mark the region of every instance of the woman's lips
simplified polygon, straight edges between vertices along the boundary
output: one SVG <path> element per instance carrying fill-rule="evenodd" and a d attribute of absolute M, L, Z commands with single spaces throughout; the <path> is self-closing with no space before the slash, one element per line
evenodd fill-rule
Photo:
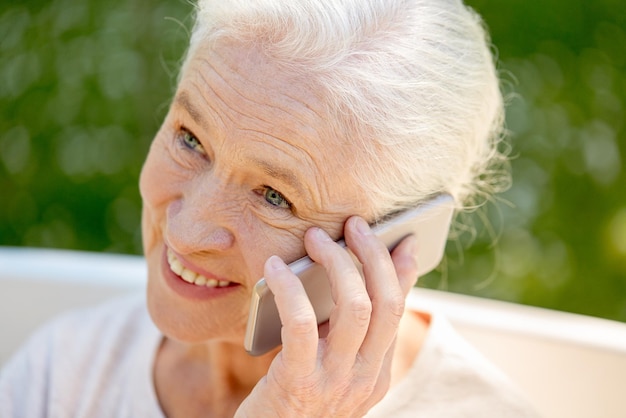
<path fill-rule="evenodd" d="M 189 268 L 188 262 L 180 259 L 172 250 L 165 246 L 162 259 L 162 270 L 166 282 L 175 292 L 184 297 L 194 299 L 202 299 L 209 298 L 224 294 L 238 287 L 237 283 L 232 282 L 218 278 L 205 272 L 199 273 Z"/>

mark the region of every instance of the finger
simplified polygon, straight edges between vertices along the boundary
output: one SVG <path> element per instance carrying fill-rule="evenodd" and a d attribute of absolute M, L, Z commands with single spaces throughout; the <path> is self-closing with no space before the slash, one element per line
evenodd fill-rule
<path fill-rule="evenodd" d="M 387 393 L 391 383 L 392 369 L 393 358 L 397 341 L 397 338 L 394 338 L 387 352 L 384 357 L 374 388 L 371 395 L 371 399 L 374 403 L 374 404 L 381 400 Z"/>
<path fill-rule="evenodd" d="M 410 235 L 402 240 L 398 246 L 392 251 L 391 256 L 403 295 L 406 297 L 410 291 L 412 287 L 414 287 L 418 279 L 418 256 L 417 239 L 414 235 Z"/>
<path fill-rule="evenodd" d="M 325 232 L 318 228 L 310 228 L 305 235 L 305 246 L 310 257 L 324 267 L 330 282 L 332 296 L 335 304 L 329 320 L 329 330 L 326 340 L 326 355 L 323 360 L 325 368 L 340 375 L 351 370 L 359 349 L 368 330 L 371 311 L 371 303 L 361 276 L 352 258 L 347 251 L 331 240 Z"/>
<path fill-rule="evenodd" d="M 373 233 L 365 221 L 359 217 L 351 217 L 346 224 L 346 240 L 349 247 L 355 254 L 363 266 L 363 271 L 368 293 L 372 303 L 372 313 L 368 332 L 360 349 L 360 361 L 369 366 L 370 370 L 364 369 L 365 373 L 377 373 L 395 337 L 400 320 L 404 312 L 405 295 L 401 286 L 391 257 L 385 245 Z"/>
<path fill-rule="evenodd" d="M 281 334 L 282 340 L 282 358 L 287 368 L 305 377 L 315 370 L 317 357 L 318 337 L 317 324 L 315 313 L 308 298 L 301 282 L 278 256 L 272 256 L 265 262 L 264 277 L 269 288 L 273 292 L 282 326 Z"/>

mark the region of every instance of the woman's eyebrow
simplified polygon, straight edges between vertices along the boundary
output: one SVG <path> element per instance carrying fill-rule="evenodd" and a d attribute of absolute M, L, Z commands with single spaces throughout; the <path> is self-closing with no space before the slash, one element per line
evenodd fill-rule
<path fill-rule="evenodd" d="M 257 166 L 264 171 L 267 175 L 278 179 L 287 184 L 291 187 L 302 192 L 302 191 L 306 190 L 296 175 L 292 171 L 278 167 L 277 167 L 266 161 L 255 158 L 251 158 L 250 162 Z"/>
<path fill-rule="evenodd" d="M 188 94 L 184 90 L 175 96 L 174 103 L 177 105 L 183 107 L 186 111 L 196 123 L 204 128 L 208 126 L 206 121 L 201 112 L 195 107 L 190 99 Z"/>

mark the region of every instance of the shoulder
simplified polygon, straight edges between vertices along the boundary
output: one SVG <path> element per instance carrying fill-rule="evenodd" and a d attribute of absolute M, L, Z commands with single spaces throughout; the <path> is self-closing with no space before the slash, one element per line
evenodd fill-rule
<path fill-rule="evenodd" d="M 120 347 L 129 346 L 156 331 L 149 318 L 143 295 L 139 294 L 132 294 L 110 300 L 96 306 L 67 312 L 50 321 L 34 334 L 25 345 L 24 349 L 40 351 L 42 348 L 48 351 L 47 356 L 50 360 L 59 361 L 71 359 L 72 367 L 79 367 L 81 360 L 93 365 L 100 355 L 109 358 L 121 355 Z"/>
<path fill-rule="evenodd" d="M 131 294 L 122 297 L 116 298 L 99 305 L 93 307 L 71 311 L 60 316 L 51 322 L 43 329 L 44 333 L 51 333 L 55 339 L 64 339 L 64 351 L 69 346 L 79 349 L 85 346 L 93 346 L 96 342 L 103 348 L 114 346 L 121 340 L 134 339 L 153 329 L 147 311 L 143 294 Z"/>
<path fill-rule="evenodd" d="M 148 319 L 142 297 L 136 293 L 111 300 L 93 307 L 72 310 L 61 314 L 53 318 L 35 331 L 27 340 L 8 363 L 9 364 L 17 358 L 23 357 L 24 353 L 31 354 L 46 351 L 48 358 L 54 358 L 57 353 L 49 350 L 58 350 L 63 353 L 62 357 L 66 357 L 70 354 L 92 345 L 114 345 L 115 341 L 130 335 L 143 327 Z"/>
<path fill-rule="evenodd" d="M 90 352 L 94 346 L 101 347 L 110 346 L 127 335 L 131 336 L 144 326 L 148 317 L 144 305 L 142 296 L 138 294 L 133 294 L 110 300 L 96 306 L 68 311 L 55 316 L 40 327 L 31 335 L 8 362 L 7 366 L 13 364 L 16 359 L 22 359 L 26 357 L 35 358 L 39 356 L 44 360 L 49 361 L 59 357 L 68 357 L 88 348 Z"/>
<path fill-rule="evenodd" d="M 442 315 L 433 315 L 432 329 L 424 348 L 415 365 L 416 375 L 433 382 L 424 394 L 425 398 L 441 401 L 449 401 L 453 396 L 460 411 L 473 410 L 490 416 L 515 417 L 531 417 L 538 416 L 520 391 L 506 375 L 498 369 L 479 352 L 459 335 Z"/>
<path fill-rule="evenodd" d="M 457 333 L 442 314 L 432 313 L 427 333 L 419 352 L 405 378 L 389 391 L 387 395 L 371 412 L 369 416 L 453 417 L 466 416 L 538 417 L 534 409 L 511 381 Z"/>
<path fill-rule="evenodd" d="M 92 397 L 105 399 L 115 392 L 121 390 L 119 382 L 129 378 L 129 370 L 149 368 L 149 362 L 160 338 L 159 333 L 151 322 L 142 295 L 131 295 L 112 300 L 96 307 L 68 312 L 52 320 L 35 333 L 7 364 L 0 375 L 0 397 L 15 409 L 20 408 L 22 403 L 38 404 L 47 412 L 55 411 L 61 415 L 76 413 L 76 404 Z M 20 393 L 15 387 L 30 387 L 29 393 Z"/>

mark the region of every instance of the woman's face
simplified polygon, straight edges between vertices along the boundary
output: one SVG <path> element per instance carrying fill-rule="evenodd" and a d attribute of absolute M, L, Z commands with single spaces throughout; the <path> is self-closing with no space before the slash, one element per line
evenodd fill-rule
<path fill-rule="evenodd" d="M 347 216 L 355 214 L 368 217 L 361 193 L 349 178 L 351 166 L 360 162 L 354 146 L 331 134 L 317 90 L 304 80 L 286 76 L 254 49 L 221 42 L 214 49 L 199 48 L 185 69 L 170 110 L 152 145 L 141 174 L 140 187 L 144 205 L 142 222 L 144 249 L 148 264 L 148 306 L 154 321 L 167 337 L 196 344 L 214 338 L 240 344 L 243 339 L 252 289 L 262 276 L 265 259 L 276 253 L 289 263 L 304 254 L 303 235 L 309 227 L 317 224 L 338 239 Z"/>

